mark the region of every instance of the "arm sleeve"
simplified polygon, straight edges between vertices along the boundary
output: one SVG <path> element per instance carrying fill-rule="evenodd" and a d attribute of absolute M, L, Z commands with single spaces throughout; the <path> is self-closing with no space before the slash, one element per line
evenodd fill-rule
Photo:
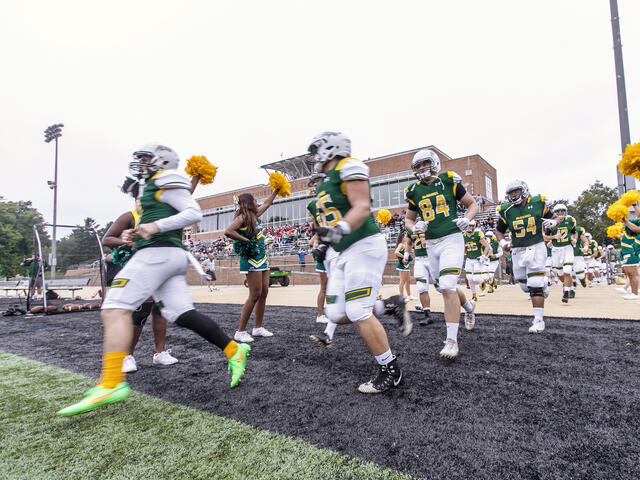
<path fill-rule="evenodd" d="M 553 212 L 549 209 L 547 209 L 544 213 L 542 217 L 546 219 L 551 219 L 553 216 Z"/>
<path fill-rule="evenodd" d="M 455 199 L 459 202 L 462 198 L 467 192 L 463 185 L 461 183 L 457 183 L 455 189 Z"/>
<path fill-rule="evenodd" d="M 161 232 L 181 229 L 195 223 L 199 223 L 202 219 L 202 213 L 199 206 L 187 189 L 178 188 L 180 189 L 169 189 L 162 192 L 159 197 L 161 201 L 168 204 L 179 212 L 169 217 L 155 221 Z"/>
<path fill-rule="evenodd" d="M 507 225 L 503 218 L 501 216 L 498 220 L 497 225 L 497 229 L 500 233 L 505 234 L 507 230 Z"/>

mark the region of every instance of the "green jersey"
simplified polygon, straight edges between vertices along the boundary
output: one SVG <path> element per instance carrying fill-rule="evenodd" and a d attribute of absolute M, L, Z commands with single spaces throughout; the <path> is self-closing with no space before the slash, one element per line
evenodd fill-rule
<path fill-rule="evenodd" d="M 498 256 L 497 258 L 498 249 L 500 248 L 498 240 L 497 240 L 494 235 L 489 243 L 491 248 L 492 253 L 490 255 L 490 260 L 492 261 L 496 261 L 500 258 Z"/>
<path fill-rule="evenodd" d="M 410 238 L 412 243 L 415 256 L 418 257 L 427 256 L 427 250 L 425 244 L 423 243 L 425 239 L 425 233 L 411 233 Z"/>
<path fill-rule="evenodd" d="M 543 242 L 543 234 L 542 221 L 548 213 L 545 197 L 538 195 L 533 197 L 529 197 L 525 203 L 521 206 L 516 206 L 510 203 L 505 203 L 497 207 L 497 211 L 499 215 L 499 222 L 506 226 L 511 232 L 512 242 L 513 247 L 527 247 L 538 243 Z"/>
<path fill-rule="evenodd" d="M 174 215 L 179 212 L 168 204 L 159 199 L 164 190 L 182 188 L 190 192 L 191 186 L 190 181 L 185 177 L 174 170 L 165 170 L 155 174 L 147 182 L 144 188 L 142 195 L 138 200 L 138 206 L 141 213 L 139 224 L 151 223 Z M 184 248 L 182 241 L 182 229 L 163 232 L 159 232 L 152 235 L 150 239 L 146 240 L 139 236 L 136 237 L 136 248 L 139 249 L 148 246 L 152 244 L 161 242 L 168 245 Z"/>
<path fill-rule="evenodd" d="M 584 256 L 584 252 L 581 250 L 584 246 L 581 237 L 584 233 L 585 232 L 584 228 L 580 226 L 576 226 L 575 228 L 577 235 L 576 245 L 574 247 L 574 256 Z"/>
<path fill-rule="evenodd" d="M 554 247 L 561 247 L 571 245 L 572 234 L 576 229 L 576 221 L 574 217 L 568 215 L 559 223 L 555 227 L 551 229 L 551 235 L 559 235 L 559 238 L 554 238 L 552 242 Z"/>
<path fill-rule="evenodd" d="M 472 259 L 476 259 L 480 257 L 483 253 L 484 247 L 481 242 L 482 239 L 484 239 L 484 235 L 481 230 L 476 230 L 469 235 L 465 233 L 464 237 L 465 243 L 465 254 L 466 258 Z"/>
<path fill-rule="evenodd" d="M 313 199 L 307 204 L 307 209 L 310 214 L 310 215 L 313 220 L 314 221 L 320 225 L 320 221 L 318 215 L 318 211 L 316 207 L 316 201 L 317 200 Z"/>
<path fill-rule="evenodd" d="M 369 168 L 361 161 L 351 158 L 346 158 L 341 160 L 327 173 L 324 181 L 316 187 L 316 205 L 317 211 L 316 220 L 320 226 L 328 227 L 336 225 L 352 207 L 346 194 L 345 184 L 349 181 L 360 180 L 368 181 Z M 365 238 L 379 233 L 380 231 L 371 213 L 361 226 L 345 236 L 331 247 L 338 252 L 341 252 L 356 242 Z"/>
<path fill-rule="evenodd" d="M 461 179 L 455 172 L 449 171 L 437 176 L 432 183 L 428 185 L 422 181 L 408 185 L 405 189 L 405 199 L 409 204 L 409 210 L 416 211 L 421 219 L 429 224 L 425 235 L 425 239 L 437 239 L 461 231 L 454 222 L 457 218 L 457 200 L 464 195 L 464 188 L 460 185 Z"/>
<path fill-rule="evenodd" d="M 588 244 L 587 251 L 587 255 L 593 258 L 595 258 L 596 254 L 598 250 L 598 246 L 597 241 L 593 240 Z"/>

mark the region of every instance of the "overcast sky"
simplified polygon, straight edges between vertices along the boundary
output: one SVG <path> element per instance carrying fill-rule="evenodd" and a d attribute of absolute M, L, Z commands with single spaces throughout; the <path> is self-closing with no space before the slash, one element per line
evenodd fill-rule
<path fill-rule="evenodd" d="M 131 207 L 131 202 L 118 190 L 134 150 L 153 140 L 174 148 L 183 160 L 194 154 L 206 155 L 220 169 L 214 185 L 197 188 L 196 197 L 266 182 L 267 176 L 258 166 L 304 152 L 310 139 L 321 130 L 339 130 L 351 137 L 355 158 L 375 157 L 432 144 L 454 157 L 478 153 L 497 169 L 499 193 L 515 177 L 527 181 L 533 193 L 572 200 L 595 179 L 615 187 L 620 144 L 609 0 L 519 0 L 321 1 L 106 1 L 26 1 L 5 2 L 0 20 L 0 157 L 2 168 L 0 195 L 9 200 L 29 200 L 51 222 L 53 194 L 45 182 L 54 176 L 54 146 L 43 142 L 43 129 L 54 123 L 65 123 L 59 151 L 58 223 L 77 224 L 91 216 L 103 225 Z M 640 0 L 618 0 L 622 35 L 632 143 L 640 141 Z"/>

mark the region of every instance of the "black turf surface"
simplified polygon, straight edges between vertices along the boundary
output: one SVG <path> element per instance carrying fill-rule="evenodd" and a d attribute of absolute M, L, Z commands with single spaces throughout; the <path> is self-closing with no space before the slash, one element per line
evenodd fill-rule
<path fill-rule="evenodd" d="M 153 340 L 150 325 L 145 328 L 136 352 L 139 371 L 127 378 L 134 390 L 277 432 L 418 476 L 431 478 L 640 479 L 640 391 L 639 322 L 619 320 L 570 319 L 547 319 L 547 331 L 540 335 L 527 335 L 529 317 L 479 315 L 474 332 L 459 331 L 461 355 L 455 362 L 443 361 L 437 356 L 446 333 L 441 315 L 435 314 L 437 324 L 416 328 L 410 338 L 403 338 L 386 318 L 392 350 L 398 355 L 406 378 L 405 386 L 388 394 L 367 396 L 358 393 L 356 387 L 374 373 L 375 362 L 352 326 L 339 326 L 333 350 L 326 350 L 308 341 L 308 335 L 322 330 L 315 322 L 315 308 L 269 306 L 264 322 L 277 336 L 254 342 L 246 377 L 238 388 L 229 390 L 225 356 L 191 332 L 169 325 L 167 344 L 181 363 L 168 367 L 152 366 Z M 97 378 L 100 370 L 102 328 L 98 311 L 34 317 L 0 317 L 0 349 Z M 234 332 L 240 309 L 238 305 L 200 304 L 200 310 L 216 319 L 228 333 Z M 16 300 L 0 299 L 0 310 L 4 310 Z"/>

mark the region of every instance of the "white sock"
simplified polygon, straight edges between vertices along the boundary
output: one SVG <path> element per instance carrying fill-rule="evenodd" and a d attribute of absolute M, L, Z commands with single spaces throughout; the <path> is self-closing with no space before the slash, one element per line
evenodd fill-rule
<path fill-rule="evenodd" d="M 396 358 L 392 353 L 390 349 L 388 349 L 388 350 L 380 355 L 375 356 L 376 362 L 380 365 L 386 365 L 388 364 Z"/>
<path fill-rule="evenodd" d="M 470 281 L 469 283 L 472 294 L 474 294 L 476 293 L 476 289 L 475 282 Z"/>
<path fill-rule="evenodd" d="M 381 300 L 376 300 L 375 304 L 374 305 L 374 314 L 377 318 L 381 318 L 384 315 L 385 311 L 384 302 Z"/>
<path fill-rule="evenodd" d="M 534 321 L 535 322 L 539 322 L 543 321 L 543 317 L 544 309 L 543 307 L 533 307 Z"/>
<path fill-rule="evenodd" d="M 324 331 L 324 333 L 328 335 L 330 339 L 333 339 L 334 333 L 337 327 L 337 323 L 332 323 L 334 322 L 330 321 L 326 324 L 326 327 Z"/>
<path fill-rule="evenodd" d="M 473 305 L 470 300 L 467 299 L 465 303 L 463 305 L 462 303 L 462 308 L 468 313 L 472 312 L 473 310 Z"/>
<path fill-rule="evenodd" d="M 446 323 L 447 332 L 447 336 L 448 340 L 450 338 L 457 341 L 457 336 L 458 332 L 459 324 L 458 322 L 454 323 Z"/>
<path fill-rule="evenodd" d="M 565 287 L 567 286 L 563 287 L 563 291 L 566 292 L 570 291 L 570 287 Z"/>

